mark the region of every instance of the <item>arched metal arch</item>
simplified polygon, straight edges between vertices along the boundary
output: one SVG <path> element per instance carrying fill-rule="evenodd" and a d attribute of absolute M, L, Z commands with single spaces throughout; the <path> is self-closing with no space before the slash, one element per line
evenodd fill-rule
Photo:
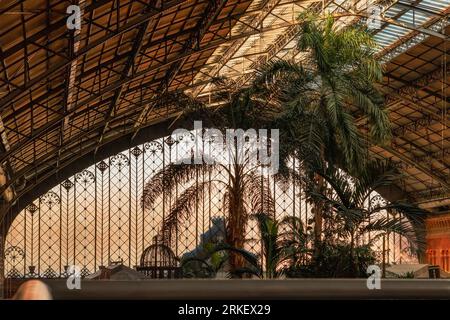
<path fill-rule="evenodd" d="M 135 136 L 133 132 L 117 138 L 104 144 L 97 151 L 93 148 L 87 153 L 81 156 L 76 155 L 70 164 L 59 170 L 55 171 L 46 178 L 31 186 L 29 191 L 22 194 L 10 207 L 4 207 L 0 214 L 1 219 L 0 226 L 1 234 L 6 235 L 10 225 L 19 212 L 35 199 L 40 197 L 54 186 L 86 168 L 102 160 L 143 143 L 167 136 L 173 130 L 168 127 L 175 128 L 178 126 L 170 119 L 144 128 Z M 397 186 L 390 186 L 377 191 L 388 201 L 393 201 L 407 198 L 407 194 Z M 187 126 L 186 129 L 192 129 Z"/>
<path fill-rule="evenodd" d="M 29 191 L 23 194 L 9 207 L 4 208 L 2 212 L 2 218 L 0 226 L 0 230 L 2 230 L 2 234 L 6 234 L 9 229 L 10 225 L 17 215 L 20 212 L 30 203 L 44 194 L 53 187 L 86 168 L 109 157 L 136 146 L 140 144 L 160 138 L 169 135 L 171 131 L 169 128 L 171 121 L 163 121 L 163 122 L 144 128 L 132 140 L 133 132 L 108 142 L 100 147 L 95 154 L 95 149 L 90 150 L 89 152 L 81 156 L 74 154 L 74 158 L 70 164 L 60 170 L 56 171 L 49 176 L 35 184 L 32 185 Z"/>
<path fill-rule="evenodd" d="M 132 267 L 138 262 L 138 258 L 151 239 L 158 235 L 165 215 L 174 200 L 173 193 L 165 193 L 153 208 L 141 208 L 140 203 L 144 185 L 154 173 L 175 160 L 172 156 L 174 139 L 159 139 L 170 135 L 167 122 L 145 128 L 133 141 L 126 135 L 107 144 L 94 156 L 95 150 L 75 158 L 73 164 L 37 184 L 33 189 L 23 195 L 20 202 L 11 207 L 4 221 L 4 251 L 25 252 L 24 257 L 19 264 L 10 259 L 6 264 L 6 277 L 38 277 L 51 278 L 64 276 L 65 269 L 72 264 L 82 266 L 82 274 L 87 275 L 97 270 L 99 266 L 118 261 Z M 178 257 L 197 249 L 209 231 L 214 217 L 224 218 L 221 202 L 223 198 L 222 190 L 205 191 L 196 210 L 189 219 L 178 226 L 173 247 Z M 302 187 L 293 182 L 288 189 L 278 187 L 273 179 L 266 177 L 274 201 L 277 219 L 287 215 L 296 216 L 307 222 L 312 213 L 306 202 L 296 195 L 302 192 Z M 401 237 L 393 235 L 388 240 L 392 262 L 409 257 L 403 256 L 404 241 Z M 259 253 L 258 228 L 253 220 L 247 227 L 248 249 Z M 194 183 L 201 183 L 202 179 L 228 179 L 220 172 L 212 175 L 203 174 L 197 177 Z M 379 195 L 371 199 L 385 202 Z"/>

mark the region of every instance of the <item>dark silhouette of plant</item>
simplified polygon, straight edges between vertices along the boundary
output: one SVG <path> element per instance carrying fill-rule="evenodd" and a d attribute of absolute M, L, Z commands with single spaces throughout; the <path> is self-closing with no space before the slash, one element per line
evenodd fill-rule
<path fill-rule="evenodd" d="M 368 205 L 373 192 L 379 188 L 392 185 L 395 180 L 399 178 L 399 174 L 389 161 L 382 161 L 376 160 L 367 164 L 365 171 L 355 178 L 334 167 L 316 167 L 315 172 L 323 178 L 327 185 L 325 190 L 319 188 L 315 183 L 305 179 L 306 193 L 314 202 L 322 204 L 324 221 L 328 222 L 324 230 L 325 237 L 319 244 L 323 250 L 330 248 L 337 250 L 348 249 L 346 256 L 349 268 L 348 274 L 359 275 L 364 273 L 359 264 L 357 250 L 362 249 L 356 245 L 365 241 L 367 233 L 371 234 L 370 241 L 366 244 L 369 248 L 384 235 L 394 233 L 401 235 L 408 241 L 411 251 L 420 254 L 423 250 L 425 245 L 423 219 L 425 212 L 418 207 L 403 201 L 397 201 Z M 326 253 L 322 251 L 320 256 L 315 257 L 317 265 Z M 383 212 L 396 213 L 387 217 Z"/>
<path fill-rule="evenodd" d="M 256 214 L 251 217 L 257 220 L 258 226 L 260 233 L 261 253 L 262 257 L 241 248 L 236 248 L 224 243 L 218 244 L 209 244 L 203 255 L 194 257 L 188 257 L 182 260 L 183 269 L 188 276 L 201 277 L 213 277 L 221 270 L 225 267 L 230 253 L 234 253 L 241 256 L 245 262 L 242 267 L 229 270 L 229 276 L 254 276 L 267 279 L 276 278 L 282 276 L 289 268 L 293 268 L 305 263 L 310 260 L 311 252 L 307 245 L 307 237 L 305 228 L 301 219 L 292 216 L 288 216 L 278 221 L 265 214 Z"/>
<path fill-rule="evenodd" d="M 243 248 L 246 236 L 246 227 L 250 214 L 257 213 L 274 214 L 274 203 L 267 178 L 261 175 L 262 166 L 254 163 L 250 150 L 239 148 L 237 138 L 231 142 L 222 141 L 220 137 L 218 142 L 224 145 L 226 149 L 218 151 L 230 155 L 227 163 L 213 160 L 208 154 L 202 153 L 166 166 L 152 177 L 146 184 L 143 191 L 142 202 L 144 208 L 150 208 L 164 192 L 173 194 L 177 186 L 180 191 L 163 223 L 162 232 L 165 241 L 170 242 L 173 234 L 180 223 L 189 219 L 203 200 L 205 193 L 214 192 L 221 188 L 223 192 L 223 206 L 222 210 L 225 214 L 226 224 L 226 243 L 235 248 Z M 271 118 L 270 114 L 275 111 L 250 88 L 244 89 L 236 89 L 227 81 L 220 79 L 215 82 L 218 88 L 214 98 L 220 101 L 220 106 L 212 107 L 181 93 L 171 94 L 164 99 L 167 104 L 177 104 L 184 109 L 184 113 L 180 118 L 180 123 L 191 123 L 196 120 L 202 120 L 205 124 L 220 130 L 226 138 L 225 130 L 229 128 L 234 129 L 263 128 Z M 230 268 L 236 269 L 243 266 L 244 261 L 241 255 L 230 252 Z M 224 178 L 210 179 L 195 183 L 197 177 L 204 175 L 209 176 L 221 172 Z"/>
<path fill-rule="evenodd" d="M 300 60 L 277 60 L 269 63 L 261 71 L 254 85 L 260 88 L 261 92 L 266 91 L 266 98 L 277 101 L 282 110 L 275 122 L 280 129 L 280 144 L 281 174 L 291 171 L 286 164 L 290 159 L 295 158 L 303 162 L 319 160 L 330 166 L 339 166 L 351 172 L 363 170 L 366 156 L 365 145 L 355 122 L 355 117 L 366 117 L 369 130 L 368 134 L 373 143 L 383 143 L 389 140 L 391 134 L 388 113 L 383 107 L 384 100 L 375 85 L 382 79 L 382 69 L 375 55 L 376 43 L 371 35 L 363 27 L 354 25 L 339 28 L 332 15 L 322 16 L 307 12 L 300 16 L 300 32 L 297 41 L 297 49 L 303 54 Z M 321 203 L 315 203 L 313 211 L 315 216 L 314 233 L 317 244 L 321 241 L 323 221 Z M 319 188 L 326 188 L 323 178 L 310 172 L 310 179 L 315 181 Z"/>

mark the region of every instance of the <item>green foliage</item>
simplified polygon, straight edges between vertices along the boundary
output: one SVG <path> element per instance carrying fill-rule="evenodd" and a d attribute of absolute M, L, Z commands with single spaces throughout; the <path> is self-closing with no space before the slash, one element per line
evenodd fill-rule
<path fill-rule="evenodd" d="M 260 234 L 261 250 L 263 264 L 261 266 L 259 257 L 244 250 L 237 251 L 243 255 L 248 264 L 245 267 L 232 271 L 236 274 L 244 274 L 256 276 L 260 278 L 268 279 L 277 278 L 283 276 L 288 268 L 300 265 L 309 259 L 311 255 L 311 251 L 307 246 L 307 232 L 300 218 L 288 216 L 279 221 L 265 214 L 256 214 L 252 217 L 257 220 Z"/>
<path fill-rule="evenodd" d="M 269 63 L 261 69 L 254 85 L 282 107 L 279 117 L 275 122 L 279 125 L 283 139 L 289 143 L 284 145 L 281 151 L 281 159 L 285 160 L 293 156 L 305 161 L 316 158 L 325 160 L 329 163 L 338 163 L 348 168 L 361 168 L 365 160 L 364 143 L 356 126 L 354 114 L 367 117 L 370 137 L 375 143 L 384 143 L 390 139 L 390 124 L 387 112 L 383 107 L 383 99 L 375 84 L 382 79 L 381 66 L 375 56 L 375 42 L 371 35 L 364 29 L 355 25 L 339 28 L 331 15 L 323 17 L 307 12 L 300 16 L 300 33 L 297 40 L 297 47 L 303 54 L 301 60 L 277 60 Z"/>
<path fill-rule="evenodd" d="M 376 260 L 375 252 L 368 245 L 358 246 L 351 248 L 350 244 L 344 242 L 336 243 L 328 243 L 324 242 L 320 244 L 321 246 L 320 255 L 302 265 L 289 268 L 286 273 L 288 277 L 303 277 L 326 278 L 343 278 L 366 277 L 366 270 L 369 265 L 375 264 Z"/>
<path fill-rule="evenodd" d="M 316 168 L 315 172 L 326 181 L 329 187 L 324 190 L 318 188 L 314 181 L 305 180 L 307 196 L 315 202 L 322 202 L 325 216 L 330 222 L 327 234 L 331 237 L 339 239 L 346 239 L 352 243 L 360 243 L 368 232 L 378 232 L 379 236 L 389 233 L 396 233 L 406 238 L 409 242 L 411 249 L 417 252 L 423 251 L 425 244 L 423 218 L 427 212 L 414 205 L 401 201 L 394 201 L 372 205 L 368 205 L 373 192 L 382 187 L 391 185 L 399 176 L 395 168 L 389 161 L 381 161 L 377 160 L 367 164 L 365 171 L 355 178 L 334 167 L 322 168 Z M 379 213 L 385 211 L 393 214 L 389 218 Z M 378 240 L 375 236 L 371 242 Z"/>
<path fill-rule="evenodd" d="M 163 192 L 172 192 L 176 186 L 184 185 L 164 223 L 163 230 L 168 240 L 179 223 L 189 218 L 206 190 L 225 189 L 222 210 L 227 213 L 227 244 L 206 246 L 207 256 L 186 258 L 182 263 L 186 275 L 197 277 L 214 277 L 232 257 L 238 256 L 230 270 L 235 275 L 250 274 L 262 278 L 273 278 L 283 276 L 353 277 L 366 276 L 366 266 L 375 262 L 375 256 L 370 246 L 385 234 L 396 233 L 405 237 L 416 252 L 423 250 L 423 211 L 415 206 L 399 201 L 368 207 L 369 198 L 375 190 L 392 185 L 399 177 L 390 163 L 367 159 L 367 146 L 356 124 L 355 118 L 364 117 L 367 121 L 368 137 L 371 142 L 382 144 L 389 141 L 391 134 L 390 124 L 382 96 L 376 87 L 382 76 L 382 68 L 375 56 L 375 41 L 365 29 L 355 25 L 339 28 L 331 15 L 323 17 L 307 12 L 300 16 L 300 33 L 297 40 L 297 48 L 303 53 L 300 61 L 280 60 L 270 62 L 260 70 L 258 76 L 249 88 L 236 88 L 236 84 L 229 80 L 215 78 L 214 83 L 217 89 L 213 95 L 219 103 L 210 106 L 180 93 L 166 99 L 168 103 L 176 103 L 184 108 L 180 121 L 203 120 L 205 125 L 220 128 L 280 128 L 280 179 L 294 179 L 303 184 L 309 202 L 313 204 L 315 217 L 323 218 L 324 225 L 319 237 L 314 237 L 315 254 L 311 251 L 312 231 L 300 220 L 291 216 L 279 221 L 274 220 L 274 203 L 267 182 L 246 166 L 235 163 L 230 166 L 212 165 L 170 165 L 153 177 L 145 186 L 142 205 L 149 208 Z M 244 249 L 245 227 L 250 217 L 257 220 L 260 233 L 262 258 Z M 197 174 L 221 170 L 229 175 L 228 181 L 208 181 L 196 184 L 191 183 Z M 302 172 L 293 170 L 287 163 L 292 159 L 299 160 Z M 368 245 L 360 246 L 368 232 L 377 234 Z M 388 219 L 378 214 L 385 211 L 398 214 Z M 337 168 L 342 168 L 352 176 Z"/>
<path fill-rule="evenodd" d="M 241 248 L 237 248 L 224 243 L 208 245 L 207 254 L 205 257 L 192 257 L 182 260 L 183 274 L 187 277 L 210 278 L 216 276 L 219 270 L 223 270 L 230 253 L 236 253 L 244 259 L 245 264 L 239 268 L 228 270 L 229 277 L 254 276 L 264 279 L 276 278 L 284 275 L 288 267 L 293 267 L 298 266 L 308 261 L 311 255 L 311 251 L 307 247 L 307 236 L 306 231 L 301 220 L 295 217 L 288 216 L 280 221 L 275 220 L 269 216 L 264 214 L 256 214 L 251 217 L 257 220 L 260 233 L 262 258 L 263 264 L 261 264 L 261 257 L 255 254 Z M 281 233 L 281 229 L 286 230 Z"/>

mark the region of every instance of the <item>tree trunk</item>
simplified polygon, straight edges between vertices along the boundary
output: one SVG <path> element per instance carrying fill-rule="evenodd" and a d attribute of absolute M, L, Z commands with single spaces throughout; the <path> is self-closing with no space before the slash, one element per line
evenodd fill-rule
<path fill-rule="evenodd" d="M 351 234 L 350 251 L 350 258 L 351 276 L 353 277 L 357 277 L 356 272 L 357 272 L 357 268 L 355 263 L 354 254 L 355 240 L 353 230 Z"/>
<path fill-rule="evenodd" d="M 237 158 L 235 158 L 234 168 L 234 175 L 231 179 L 231 185 L 229 191 L 229 208 L 226 240 L 228 244 L 234 248 L 240 249 L 244 249 L 245 238 L 246 216 L 244 207 L 244 203 L 242 185 L 242 167 L 240 166 Z M 229 263 L 231 271 L 232 271 L 245 267 L 245 260 L 241 254 L 231 251 L 229 254 Z M 237 145 L 235 145 L 235 157 L 238 153 Z"/>
<path fill-rule="evenodd" d="M 245 223 L 244 218 L 242 215 L 242 211 L 238 209 L 239 206 L 230 210 L 228 225 L 227 238 L 227 243 L 234 248 L 243 249 L 244 245 L 245 233 Z M 231 251 L 229 254 L 229 262 L 231 270 L 235 270 L 241 268 L 245 266 L 245 259 L 238 253 Z"/>
<path fill-rule="evenodd" d="M 314 205 L 313 211 L 314 215 L 314 252 L 316 256 L 320 255 L 320 244 L 322 240 L 323 222 L 323 208 L 321 204 L 321 203 L 316 202 Z M 325 183 L 324 179 L 321 176 L 317 175 L 315 176 L 320 192 L 322 192 L 324 187 Z"/>
<path fill-rule="evenodd" d="M 316 202 L 313 209 L 314 217 L 314 254 L 317 258 L 321 253 L 321 247 L 320 245 L 322 240 L 323 222 L 323 207 L 321 203 Z M 319 192 L 326 192 L 326 186 L 324 178 L 318 174 L 315 174 L 314 177 L 317 183 L 318 188 Z M 325 151 L 323 146 L 320 151 L 320 157 L 323 165 L 326 165 L 325 156 L 324 157 Z"/>

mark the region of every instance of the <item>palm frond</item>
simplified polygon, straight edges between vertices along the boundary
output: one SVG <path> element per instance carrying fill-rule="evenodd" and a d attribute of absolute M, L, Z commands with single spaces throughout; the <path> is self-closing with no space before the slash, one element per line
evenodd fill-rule
<path fill-rule="evenodd" d="M 213 251 L 215 252 L 224 251 L 232 252 L 236 253 L 240 255 L 252 266 L 258 268 L 260 267 L 259 263 L 259 259 L 258 256 L 244 249 L 236 248 L 230 245 L 225 243 L 221 243 L 216 246 Z"/>
<path fill-rule="evenodd" d="M 363 170 L 355 172 L 358 178 L 354 180 L 354 189 L 353 200 L 361 207 L 367 199 L 374 191 L 379 190 L 384 187 L 391 186 L 400 176 L 398 171 L 390 160 L 374 159 L 367 163 Z"/>
<path fill-rule="evenodd" d="M 187 188 L 176 198 L 175 202 L 172 206 L 167 216 L 163 222 L 162 231 L 165 240 L 170 242 L 172 238 L 172 232 L 176 230 L 179 224 L 184 221 L 188 221 L 191 216 L 195 213 L 196 207 L 198 207 L 203 200 L 205 195 L 211 187 L 215 187 L 214 181 L 206 181 L 202 182 L 196 183 Z"/>
<path fill-rule="evenodd" d="M 249 211 L 254 214 L 258 213 L 262 213 L 273 216 L 275 213 L 275 200 L 273 199 L 271 191 L 267 177 L 259 176 L 254 172 L 249 172 L 244 176 L 245 194 L 245 198 L 249 200 L 249 204 L 250 206 Z"/>
<path fill-rule="evenodd" d="M 205 174 L 218 168 L 219 164 L 202 164 L 203 159 L 196 159 L 192 157 L 192 158 L 180 160 L 179 163 L 172 163 L 166 166 L 155 174 L 145 185 L 143 191 L 141 199 L 141 204 L 144 209 L 151 209 L 156 200 L 165 192 L 169 193 L 172 192 L 177 185 L 184 184 L 195 178 L 195 175 L 200 172 Z M 195 163 L 202 163 L 199 165 Z"/>
<path fill-rule="evenodd" d="M 360 230 L 360 234 L 371 232 L 394 233 L 404 237 L 408 241 L 410 249 L 413 251 L 422 251 L 425 245 L 424 241 L 419 239 L 416 230 L 413 226 L 408 220 L 398 218 L 390 217 L 388 218 L 379 218 L 374 221 L 372 221 L 367 224 Z"/>

